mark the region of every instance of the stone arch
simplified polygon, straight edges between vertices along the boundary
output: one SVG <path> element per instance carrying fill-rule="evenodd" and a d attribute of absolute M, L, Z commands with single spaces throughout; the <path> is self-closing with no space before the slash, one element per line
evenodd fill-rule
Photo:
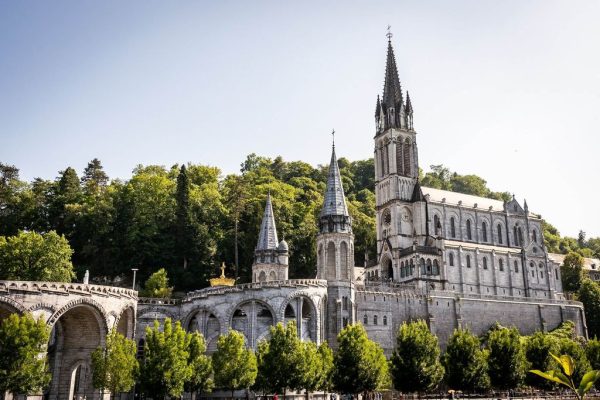
<path fill-rule="evenodd" d="M 202 334 L 205 339 L 207 347 L 207 352 L 212 353 L 216 350 L 217 339 L 221 333 L 222 322 L 217 315 L 217 313 L 209 308 L 205 307 L 199 307 L 190 311 L 184 320 L 183 325 L 184 329 L 190 332 L 197 331 Z"/>
<path fill-rule="evenodd" d="M 86 305 L 96 310 L 102 317 L 104 321 L 105 326 L 108 327 L 109 325 L 108 320 L 109 322 L 108 315 L 102 305 L 93 299 L 85 298 L 79 298 L 71 301 L 66 304 L 54 313 L 53 313 L 46 323 L 51 327 L 59 318 L 70 310 L 78 306 L 82 305 Z"/>
<path fill-rule="evenodd" d="M 258 282 L 266 282 L 267 278 L 266 273 L 263 269 L 259 274 L 258 277 Z"/>
<path fill-rule="evenodd" d="M 302 291 L 296 291 L 286 297 L 279 309 L 279 314 L 283 317 L 286 322 L 290 321 L 293 315 L 298 331 L 298 336 L 303 340 L 308 340 L 318 342 L 319 338 L 318 335 L 320 316 L 319 310 L 322 308 L 322 304 L 320 304 L 308 294 Z"/>
<path fill-rule="evenodd" d="M 117 317 L 115 321 L 115 326 L 117 331 L 123 335 L 128 338 L 133 338 L 134 334 L 135 326 L 135 312 L 133 307 L 129 306 L 125 307 Z"/>
<path fill-rule="evenodd" d="M 334 281 L 337 277 L 336 268 L 336 247 L 334 241 L 329 241 L 327 245 L 326 258 L 327 259 L 326 266 L 326 272 L 327 270 L 326 278 Z"/>
<path fill-rule="evenodd" d="M 28 310 L 20 303 L 12 298 L 0 296 L 0 320 L 1 320 L 7 317 L 11 314 L 16 313 L 21 315 Z"/>
<path fill-rule="evenodd" d="M 271 270 L 269 274 L 269 281 L 273 281 L 277 280 L 277 277 L 275 271 Z"/>
<path fill-rule="evenodd" d="M 247 299 L 238 303 L 232 308 L 228 319 L 230 328 L 236 330 L 243 334 L 249 347 L 254 348 L 259 338 L 265 338 L 270 326 L 274 325 L 277 321 L 277 315 L 272 306 L 265 301 L 257 299 Z"/>
<path fill-rule="evenodd" d="M 67 398 L 71 395 L 83 392 L 89 397 L 97 398 L 99 392 L 93 388 L 91 376 L 91 353 L 97 348 L 104 345 L 109 324 L 108 316 L 99 304 L 92 299 L 77 299 L 70 302 L 53 314 L 48 323 L 54 330 L 53 337 L 55 341 L 51 343 L 48 349 L 48 357 L 52 372 L 52 381 L 50 391 L 50 397 Z"/>
<path fill-rule="evenodd" d="M 381 258 L 381 277 L 384 279 L 394 279 L 394 269 L 391 258 L 388 254 L 384 254 Z"/>

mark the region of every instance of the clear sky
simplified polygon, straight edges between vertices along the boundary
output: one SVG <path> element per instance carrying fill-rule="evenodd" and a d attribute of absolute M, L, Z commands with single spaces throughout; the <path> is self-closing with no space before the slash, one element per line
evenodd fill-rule
<path fill-rule="evenodd" d="M 512 192 L 566 235 L 575 236 L 581 228 L 591 236 L 600 236 L 600 129 L 600 1 L 296 1 L 0 1 L 0 161 L 20 167 L 22 178 L 52 178 L 69 165 L 81 172 L 89 160 L 98 156 L 111 178 L 128 178 L 136 164 L 170 165 L 187 161 L 218 166 L 226 173 L 236 172 L 248 153 L 320 164 L 329 162 L 331 129 L 335 127 L 337 154 L 355 160 L 373 156 L 375 96 L 382 90 L 386 49 L 386 25 L 391 24 L 401 83 L 411 93 L 421 166 L 426 172 L 431 164 L 443 164 L 460 174 L 473 173 L 486 178 L 491 189 Z"/>

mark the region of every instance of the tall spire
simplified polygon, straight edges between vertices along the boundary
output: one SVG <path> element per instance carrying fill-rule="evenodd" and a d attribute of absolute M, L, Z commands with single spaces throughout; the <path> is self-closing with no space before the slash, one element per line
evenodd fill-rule
<path fill-rule="evenodd" d="M 277 249 L 278 245 L 278 240 L 274 217 L 272 206 L 270 192 L 267 197 L 265 208 L 262 221 L 259 235 L 259 239 L 255 250 L 264 250 Z"/>
<path fill-rule="evenodd" d="M 321 212 L 321 217 L 326 216 L 331 216 L 335 215 L 340 216 L 348 216 L 348 214 L 341 177 L 335 151 L 335 143 L 332 146 L 332 152 L 328 176 L 326 192 L 324 198 L 324 203 Z"/>
<path fill-rule="evenodd" d="M 388 32 L 388 46 L 386 68 L 384 87 L 382 102 L 387 107 L 399 107 L 403 100 L 402 97 L 402 92 L 396 64 L 395 57 L 391 41 L 391 33 Z"/>

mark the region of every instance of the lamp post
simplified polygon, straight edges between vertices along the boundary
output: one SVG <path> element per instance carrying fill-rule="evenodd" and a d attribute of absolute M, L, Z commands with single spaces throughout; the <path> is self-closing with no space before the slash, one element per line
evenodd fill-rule
<path fill-rule="evenodd" d="M 138 270 L 138 268 L 134 268 L 130 269 L 133 271 L 133 280 L 132 289 L 135 290 L 136 274 Z"/>

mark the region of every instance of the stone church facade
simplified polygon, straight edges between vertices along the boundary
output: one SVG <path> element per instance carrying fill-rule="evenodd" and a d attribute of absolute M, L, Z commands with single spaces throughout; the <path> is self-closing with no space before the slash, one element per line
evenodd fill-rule
<path fill-rule="evenodd" d="M 418 178 L 418 150 L 410 96 L 402 92 L 391 41 L 388 45 L 384 90 L 376 103 L 374 144 L 377 240 L 377 259 L 375 264 L 361 268 L 354 266 L 354 238 L 334 146 L 332 152 L 324 201 L 318 223 L 316 277 L 288 280 L 289 251 L 287 242 L 278 240 L 271 196 L 267 198 L 252 269 L 252 283 L 207 288 L 188 293 L 183 299 L 138 299 L 135 291 L 96 285 L 35 282 L 0 282 L 0 319 L 11 313 L 31 312 L 45 317 L 53 331 L 50 352 L 53 380 L 48 394 L 50 399 L 69 398 L 84 394 L 90 399 L 101 398 L 91 385 L 90 352 L 104 342 L 108 331 L 113 327 L 137 341 L 141 352 L 144 343 L 145 327 L 168 318 L 180 321 L 185 329 L 203 333 L 210 353 L 215 350 L 218 336 L 232 329 L 242 332 L 249 347 L 256 348 L 259 341 L 268 337 L 270 325 L 295 321 L 300 338 L 320 343 L 326 340 L 335 349 L 337 335 L 347 324 L 362 323 L 372 339 L 379 342 L 388 356 L 393 351 L 396 331 L 405 320 L 424 319 L 443 347 L 455 328 L 468 327 L 476 334 L 483 334 L 495 323 L 517 327 L 522 334 L 551 330 L 564 321 L 573 321 L 578 334 L 587 336 L 582 304 L 563 298 L 559 264 L 548 255 L 543 242 L 541 218 L 515 199 L 505 202 L 420 186 Z"/>
<path fill-rule="evenodd" d="M 332 153 L 324 202 L 318 223 L 316 279 L 288 280 L 288 245 L 284 241 L 278 242 L 271 196 L 267 199 L 255 254 L 252 283 L 230 287 L 207 288 L 191 293 L 178 304 L 160 304 L 160 300 L 143 299 L 138 306 L 138 338 L 143 339 L 143 326 L 168 316 L 182 321 L 186 329 L 199 329 L 207 338 L 210 350 L 214 350 L 217 336 L 233 329 L 243 332 L 249 345 L 253 347 L 268 334 L 268 326 L 279 322 L 296 321 L 299 335 L 304 339 L 319 342 L 326 340 L 335 348 L 337 334 L 349 323 L 363 323 L 370 337 L 382 345 L 388 355 L 393 351 L 395 333 L 402 322 L 424 318 L 443 346 L 456 327 L 468 327 L 477 334 L 485 333 L 494 323 L 517 327 L 523 334 L 552 329 L 567 320 L 573 321 L 579 334 L 586 336 L 586 327 L 582 304 L 563 298 L 559 264 L 550 259 L 544 246 L 540 216 L 530 212 L 526 201 L 522 206 L 515 198 L 506 202 L 420 186 L 418 178 L 419 167 L 416 134 L 413 124 L 413 109 L 409 95 L 402 92 L 391 40 L 389 41 L 383 95 L 376 101 L 374 145 L 377 241 L 377 263 L 363 269 L 354 266 L 354 242 L 351 217 L 348 212 L 334 146 Z"/>

